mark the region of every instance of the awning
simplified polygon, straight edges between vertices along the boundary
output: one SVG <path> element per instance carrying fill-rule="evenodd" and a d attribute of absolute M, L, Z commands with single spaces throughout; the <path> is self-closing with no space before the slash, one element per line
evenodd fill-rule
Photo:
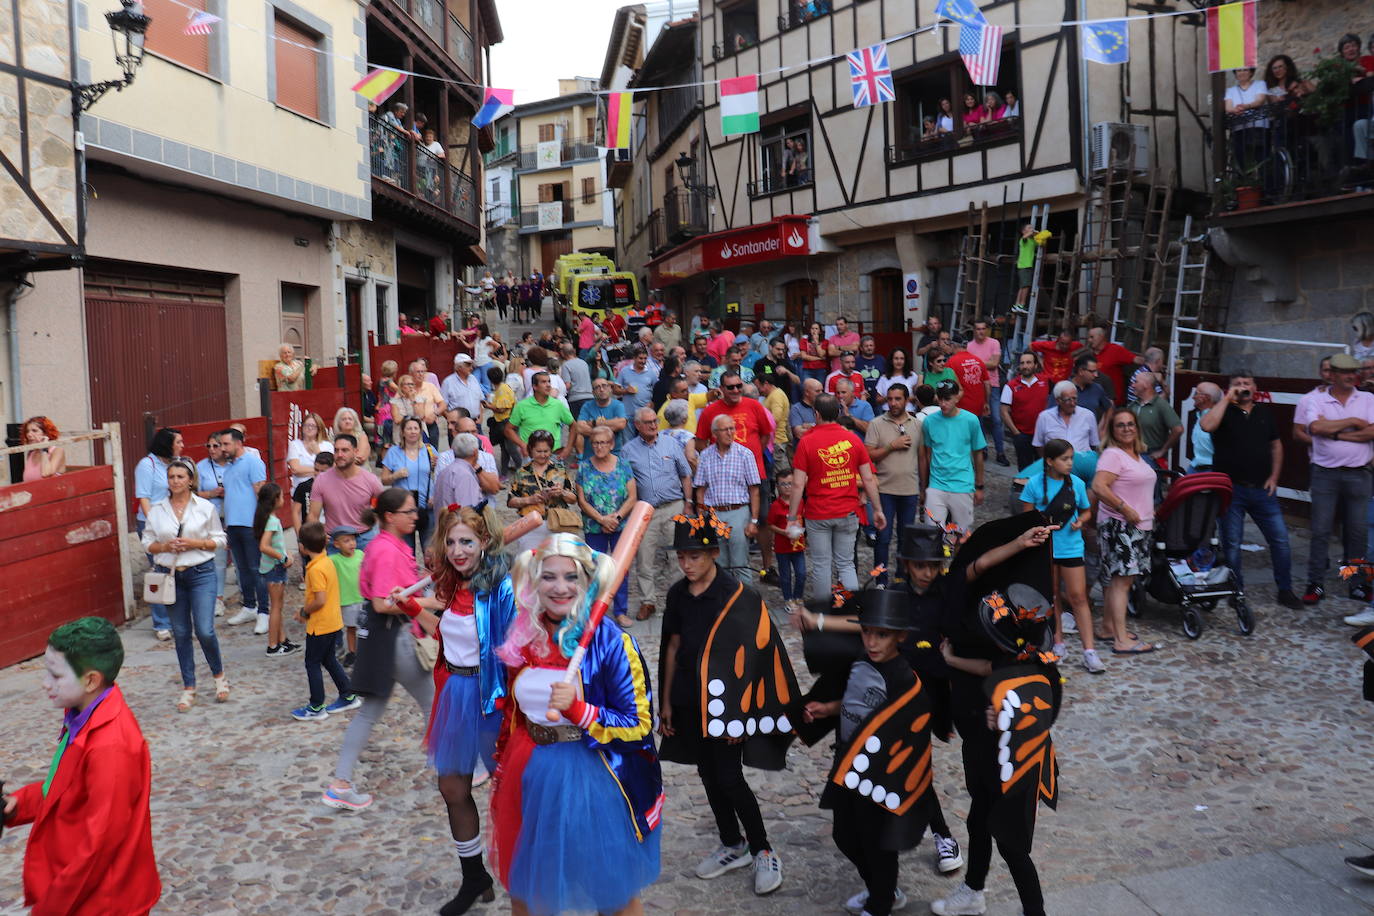
<path fill-rule="evenodd" d="M 658 288 L 678 284 L 695 275 L 810 254 L 807 215 L 785 215 L 764 223 L 727 230 L 695 238 L 651 260 L 648 264 L 651 287 Z"/>

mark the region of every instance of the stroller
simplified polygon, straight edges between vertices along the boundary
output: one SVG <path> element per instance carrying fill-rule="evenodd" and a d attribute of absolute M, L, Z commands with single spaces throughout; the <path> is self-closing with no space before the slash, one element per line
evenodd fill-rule
<path fill-rule="evenodd" d="M 1219 560 L 1220 552 L 1216 529 L 1219 516 L 1228 509 L 1233 487 L 1228 476 L 1221 473 L 1207 472 L 1181 476 L 1175 481 L 1155 513 L 1150 577 L 1144 589 L 1157 601 L 1182 607 L 1183 632 L 1190 640 L 1199 638 L 1203 629 L 1202 611 L 1212 611 L 1221 599 L 1228 599 L 1237 617 L 1240 633 L 1248 635 L 1254 630 L 1254 617 L 1234 572 L 1221 563 L 1202 568 L 1191 562 L 1196 555 L 1209 553 Z M 1139 608 L 1143 597 L 1137 584 L 1134 605 Z"/>

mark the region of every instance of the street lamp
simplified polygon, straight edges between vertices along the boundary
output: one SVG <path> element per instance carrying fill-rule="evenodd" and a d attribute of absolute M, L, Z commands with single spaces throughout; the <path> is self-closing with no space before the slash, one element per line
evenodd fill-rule
<path fill-rule="evenodd" d="M 714 199 L 716 195 L 715 188 L 711 186 L 702 186 L 695 183 L 695 172 L 696 160 L 684 150 L 675 161 L 681 182 L 688 191 L 700 194 L 708 198 Z"/>
<path fill-rule="evenodd" d="M 110 28 L 114 47 L 115 58 L 124 75 L 122 79 L 110 80 L 92 84 L 74 84 L 79 112 L 87 110 L 106 93 L 112 89 L 119 91 L 132 83 L 145 55 L 145 41 L 151 18 L 143 13 L 141 4 L 136 0 L 121 0 L 122 9 L 106 13 L 105 17 Z"/>

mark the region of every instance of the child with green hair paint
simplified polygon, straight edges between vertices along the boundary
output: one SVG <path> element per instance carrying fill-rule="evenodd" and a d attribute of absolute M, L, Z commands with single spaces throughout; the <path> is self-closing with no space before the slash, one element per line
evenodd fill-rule
<path fill-rule="evenodd" d="M 50 635 L 44 658 L 44 688 L 50 700 L 65 712 L 63 728 L 45 780 L 27 785 L 2 801 L 5 826 L 32 824 L 23 867 L 24 902 L 34 916 L 134 916 L 148 913 L 160 897 L 161 887 L 153 851 L 149 803 L 151 770 L 148 745 L 115 680 L 125 657 L 118 631 L 104 618 L 84 617 L 59 627 Z"/>

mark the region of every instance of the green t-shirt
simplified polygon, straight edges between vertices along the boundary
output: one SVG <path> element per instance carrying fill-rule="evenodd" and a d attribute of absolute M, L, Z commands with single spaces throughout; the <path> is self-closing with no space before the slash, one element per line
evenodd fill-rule
<path fill-rule="evenodd" d="M 922 384 L 928 385 L 934 388 L 942 381 L 946 380 L 953 381 L 958 381 L 953 369 L 946 367 L 938 372 L 926 371 L 923 375 L 922 380 Z"/>
<path fill-rule="evenodd" d="M 359 584 L 360 570 L 363 558 L 363 551 L 355 549 L 351 556 L 345 556 L 338 553 L 329 555 L 336 570 L 338 579 L 340 604 L 345 606 L 360 603 L 364 600 L 361 594 Z"/>
<path fill-rule="evenodd" d="M 272 533 L 271 546 L 275 551 L 284 556 L 285 549 L 280 519 L 274 514 L 269 517 L 265 526 L 265 533 Z M 269 556 L 265 553 L 260 553 L 259 574 L 265 574 L 270 572 L 277 566 L 284 562 Z"/>
<path fill-rule="evenodd" d="M 1016 265 L 1017 269 L 1029 268 L 1034 266 L 1036 249 L 1037 245 L 1033 237 L 1029 238 L 1023 238 L 1019 240 L 1018 253 Z"/>
<path fill-rule="evenodd" d="M 552 396 L 541 406 L 535 397 L 531 396 L 519 401 L 512 411 L 509 422 L 516 430 L 521 440 L 527 443 L 531 433 L 541 429 L 549 432 L 553 437 L 556 448 L 561 448 L 562 426 L 572 424 L 573 419 L 567 405 L 562 401 Z"/>

